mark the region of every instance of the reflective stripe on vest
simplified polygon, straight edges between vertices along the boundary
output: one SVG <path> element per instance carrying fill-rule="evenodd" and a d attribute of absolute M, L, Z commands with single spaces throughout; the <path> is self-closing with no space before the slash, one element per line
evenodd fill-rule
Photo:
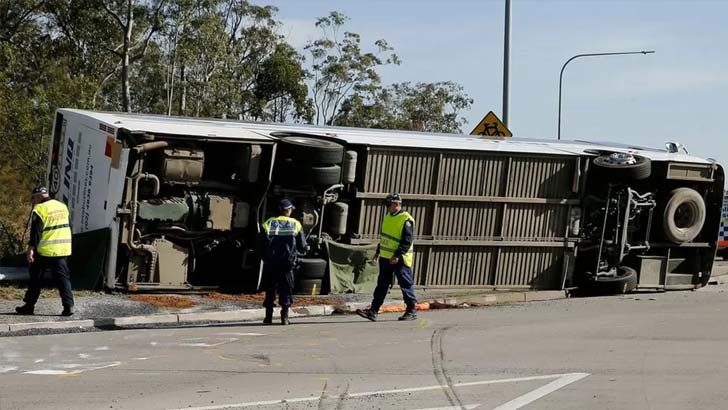
<path fill-rule="evenodd" d="M 393 216 L 389 213 L 385 214 L 382 224 L 382 229 L 380 241 L 380 256 L 388 259 L 393 256 L 399 247 L 405 222 L 410 220 L 414 226 L 414 219 L 408 212 L 401 212 Z M 411 244 L 406 253 L 402 255 L 403 262 L 407 267 L 412 267 L 413 261 L 413 247 Z"/>
<path fill-rule="evenodd" d="M 35 205 L 32 211 L 40 217 L 43 224 L 43 230 L 40 241 L 37 247 L 38 254 L 42 256 L 54 257 L 69 256 L 72 252 L 72 233 L 70 228 L 69 213 L 66 205 L 59 201 L 51 199 L 42 203 Z"/>
<path fill-rule="evenodd" d="M 277 236 L 294 236 L 302 230 L 302 225 L 296 219 L 284 216 L 277 216 L 279 217 L 274 217 L 267 220 L 262 224 L 264 230 L 268 237 Z"/>

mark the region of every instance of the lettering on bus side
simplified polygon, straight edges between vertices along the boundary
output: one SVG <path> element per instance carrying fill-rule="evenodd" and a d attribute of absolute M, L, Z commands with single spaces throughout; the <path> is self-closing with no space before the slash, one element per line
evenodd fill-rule
<path fill-rule="evenodd" d="M 70 174 L 71 174 L 74 152 L 74 143 L 73 141 L 69 136 L 68 141 L 65 161 L 64 176 L 64 184 L 68 190 L 70 188 L 71 178 Z"/>

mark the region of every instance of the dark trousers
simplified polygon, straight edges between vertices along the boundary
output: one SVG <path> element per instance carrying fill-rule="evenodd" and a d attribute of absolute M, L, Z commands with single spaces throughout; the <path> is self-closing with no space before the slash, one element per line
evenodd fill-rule
<path fill-rule="evenodd" d="M 56 283 L 62 302 L 64 306 L 73 306 L 74 304 L 67 257 L 45 257 L 36 254 L 35 260 L 30 267 L 30 280 L 29 285 L 24 297 L 23 301 L 27 304 L 32 306 L 35 305 L 39 297 L 42 285 L 44 274 L 48 271 L 52 272 L 53 279 Z"/>
<path fill-rule="evenodd" d="M 392 281 L 392 275 L 396 276 L 398 284 L 400 286 L 405 303 L 409 309 L 413 309 L 417 301 L 413 287 L 414 283 L 412 270 L 404 264 L 401 258 L 397 264 L 391 265 L 389 259 L 379 257 L 379 272 L 377 284 L 371 305 L 371 310 L 377 312 L 384 302 L 387 292 Z"/>
<path fill-rule="evenodd" d="M 294 266 L 290 264 L 272 263 L 267 262 L 264 264 L 263 279 L 263 288 L 265 291 L 265 297 L 263 306 L 267 308 L 273 308 L 276 295 L 278 292 L 278 298 L 279 306 L 284 307 L 288 307 L 292 305 L 293 300 L 292 296 L 294 284 Z"/>

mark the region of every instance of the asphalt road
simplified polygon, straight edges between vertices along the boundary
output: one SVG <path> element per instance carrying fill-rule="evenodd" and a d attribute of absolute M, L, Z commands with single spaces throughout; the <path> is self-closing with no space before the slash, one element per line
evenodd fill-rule
<path fill-rule="evenodd" d="M 376 324 L 353 316 L 299 319 L 291 326 L 237 325 L 0 338 L 0 409 L 134 409 L 138 410 L 250 408 L 255 409 L 574 409 L 725 409 L 728 402 L 728 328 L 725 314 L 728 310 L 728 285 L 719 285 L 696 291 L 566 300 L 486 308 L 424 312 L 416 322 L 398 322 L 395 314 L 384 314 Z"/>

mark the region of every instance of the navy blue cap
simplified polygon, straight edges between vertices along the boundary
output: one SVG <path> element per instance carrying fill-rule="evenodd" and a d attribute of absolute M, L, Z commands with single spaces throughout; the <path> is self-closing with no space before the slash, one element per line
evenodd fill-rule
<path fill-rule="evenodd" d="M 279 206 L 283 209 L 295 209 L 295 208 L 290 200 L 286 199 L 282 199 L 279 204 Z"/>
<path fill-rule="evenodd" d="M 386 196 L 385 200 L 385 204 L 388 205 L 396 203 L 401 204 L 402 200 L 399 194 L 397 193 L 391 193 Z"/>
<path fill-rule="evenodd" d="M 32 195 L 36 195 L 47 194 L 48 192 L 47 188 L 42 186 L 37 186 L 39 187 L 34 188 L 32 192 Z"/>

